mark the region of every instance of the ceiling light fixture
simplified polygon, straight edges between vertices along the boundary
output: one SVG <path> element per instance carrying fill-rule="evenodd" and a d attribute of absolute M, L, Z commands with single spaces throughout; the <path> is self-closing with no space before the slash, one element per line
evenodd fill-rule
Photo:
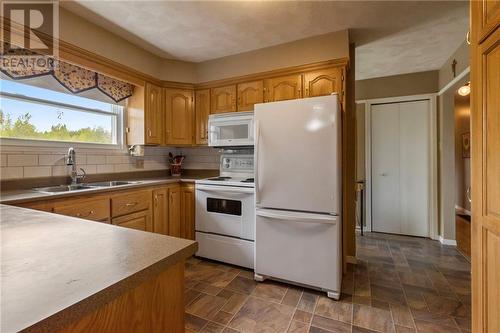
<path fill-rule="evenodd" d="M 467 83 L 458 89 L 458 94 L 462 96 L 466 96 L 470 94 L 470 82 Z"/>

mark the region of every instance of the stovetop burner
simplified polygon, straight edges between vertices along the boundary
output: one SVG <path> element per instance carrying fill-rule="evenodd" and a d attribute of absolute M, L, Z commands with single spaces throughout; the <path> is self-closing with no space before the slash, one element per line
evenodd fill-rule
<path fill-rule="evenodd" d="M 243 180 L 240 182 L 247 183 L 254 183 L 254 178 L 248 178 Z"/>

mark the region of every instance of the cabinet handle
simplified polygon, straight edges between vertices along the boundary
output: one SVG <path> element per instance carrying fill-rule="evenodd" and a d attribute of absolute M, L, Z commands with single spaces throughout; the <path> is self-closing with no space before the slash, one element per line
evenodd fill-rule
<path fill-rule="evenodd" d="M 306 88 L 305 93 L 305 97 L 309 97 L 309 90 L 310 89 Z"/>
<path fill-rule="evenodd" d="M 95 211 L 91 210 L 89 211 L 85 214 L 77 213 L 76 216 L 79 217 L 87 217 L 94 214 L 94 212 Z"/>
<path fill-rule="evenodd" d="M 158 206 L 158 196 L 156 195 L 154 196 L 155 206 Z"/>
<path fill-rule="evenodd" d="M 151 129 L 148 129 L 148 134 L 150 138 L 152 136 L 152 132 Z"/>
<path fill-rule="evenodd" d="M 138 204 L 138 202 L 135 202 L 131 203 L 126 203 L 125 205 L 126 207 L 130 207 L 134 206 Z"/>

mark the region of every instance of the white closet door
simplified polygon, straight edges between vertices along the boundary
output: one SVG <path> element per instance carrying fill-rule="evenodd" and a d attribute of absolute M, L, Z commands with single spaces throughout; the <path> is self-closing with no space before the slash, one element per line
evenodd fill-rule
<path fill-rule="evenodd" d="M 429 123 L 430 111 L 429 100 L 399 103 L 372 105 L 372 227 L 374 231 L 427 237 L 429 233 L 428 227 L 429 215 L 429 178 L 430 132 Z"/>
<path fill-rule="evenodd" d="M 429 101 L 417 101 L 413 102 L 400 103 L 400 175 L 400 197 L 401 231 L 402 234 L 428 237 L 429 233 L 429 201 L 429 160 L 430 154 Z"/>
<path fill-rule="evenodd" d="M 391 233 L 401 233 L 400 206 L 400 184 L 399 165 L 400 157 L 399 140 L 400 136 L 399 125 L 399 104 L 372 105 L 372 229 L 375 231 Z"/>

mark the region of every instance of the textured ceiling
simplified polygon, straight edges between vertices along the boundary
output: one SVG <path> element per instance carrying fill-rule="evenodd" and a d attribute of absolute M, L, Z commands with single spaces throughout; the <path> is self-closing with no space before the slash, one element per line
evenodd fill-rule
<path fill-rule="evenodd" d="M 356 42 L 356 79 L 362 79 L 428 70 L 438 69 L 463 41 L 468 27 L 468 3 L 458 1 L 314 1 L 243 1 L 225 2 L 203 1 L 79 1 L 63 2 L 65 8 L 125 38 L 143 48 L 162 57 L 188 61 L 199 62 L 279 44 L 312 36 L 350 28 L 352 41 Z"/>

